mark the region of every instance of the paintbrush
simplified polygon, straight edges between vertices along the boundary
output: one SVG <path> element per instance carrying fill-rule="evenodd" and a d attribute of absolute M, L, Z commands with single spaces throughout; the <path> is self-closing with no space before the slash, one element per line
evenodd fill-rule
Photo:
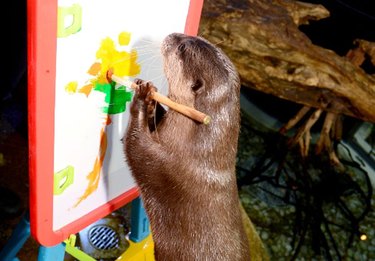
<path fill-rule="evenodd" d="M 151 98 L 156 101 L 160 103 L 169 107 L 169 108 L 174 110 L 190 118 L 206 125 L 210 123 L 211 119 L 211 117 L 195 109 L 185 105 L 177 103 L 171 100 L 167 97 L 157 92 L 153 91 L 151 94 Z M 113 74 L 111 70 L 110 69 L 107 73 L 107 79 L 109 79 L 123 86 L 133 89 L 133 90 L 138 88 L 137 84 L 131 81 L 117 76 Z"/>

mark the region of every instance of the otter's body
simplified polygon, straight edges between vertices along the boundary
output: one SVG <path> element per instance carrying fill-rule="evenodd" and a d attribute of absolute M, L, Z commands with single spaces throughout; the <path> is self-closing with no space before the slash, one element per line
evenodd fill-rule
<path fill-rule="evenodd" d="M 236 182 L 235 167 L 240 118 L 239 92 L 240 86 L 238 74 L 229 59 L 216 47 L 199 37 L 191 37 L 181 34 L 171 34 L 162 42 L 162 52 L 164 60 L 164 69 L 169 85 L 169 98 L 177 102 L 194 107 L 212 117 L 211 123 L 207 125 L 200 124 L 175 111 L 169 110 L 161 118 L 154 131 L 150 128 L 148 112 L 152 104 L 148 96 L 153 84 L 137 80 L 140 87 L 131 106 L 131 117 L 128 130 L 124 138 L 126 158 L 139 188 L 150 221 L 155 248 L 155 256 L 157 261 L 202 261 L 206 260 L 235 261 L 246 261 L 250 259 L 248 244 L 241 218 L 238 193 Z"/>

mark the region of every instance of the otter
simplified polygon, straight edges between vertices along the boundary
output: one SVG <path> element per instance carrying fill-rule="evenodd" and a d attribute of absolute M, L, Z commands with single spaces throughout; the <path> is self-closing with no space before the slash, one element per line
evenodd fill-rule
<path fill-rule="evenodd" d="M 130 120 L 123 140 L 126 159 L 132 174 L 139 188 L 146 212 L 149 217 L 154 245 L 155 259 L 159 261 L 201 261 L 205 260 L 236 261 L 250 261 L 250 250 L 241 217 L 238 191 L 235 172 L 235 167 L 240 121 L 240 82 L 238 73 L 231 61 L 218 47 L 201 37 L 174 33 L 164 39 L 161 46 L 165 75 L 169 85 L 168 97 L 176 102 L 193 107 L 211 116 L 211 123 L 207 125 L 196 122 L 174 110 L 165 110 L 150 99 L 151 92 L 158 89 L 152 83 L 139 79 L 135 81 L 139 86 L 135 93 L 130 109 Z"/>

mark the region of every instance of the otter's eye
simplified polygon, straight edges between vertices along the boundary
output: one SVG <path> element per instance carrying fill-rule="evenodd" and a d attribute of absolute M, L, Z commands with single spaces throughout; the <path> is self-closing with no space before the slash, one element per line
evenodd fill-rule
<path fill-rule="evenodd" d="M 196 80 L 194 84 L 191 86 L 193 87 L 191 87 L 194 92 L 196 92 L 203 86 L 203 82 L 200 80 Z"/>
<path fill-rule="evenodd" d="M 179 48 L 177 48 L 180 53 L 183 53 L 186 49 L 186 45 L 183 43 L 182 43 L 177 47 Z"/>

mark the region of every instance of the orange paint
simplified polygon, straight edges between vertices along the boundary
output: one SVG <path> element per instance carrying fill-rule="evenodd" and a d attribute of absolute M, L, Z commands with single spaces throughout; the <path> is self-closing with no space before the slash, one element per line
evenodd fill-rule
<path fill-rule="evenodd" d="M 91 92 L 91 91 L 93 88 L 93 84 L 89 83 L 91 84 L 86 85 L 81 88 L 80 88 L 78 92 L 81 93 L 83 93 L 88 97 Z"/>
<path fill-rule="evenodd" d="M 110 125 L 112 122 L 111 118 L 109 117 L 107 117 L 106 121 L 106 125 Z"/>
<path fill-rule="evenodd" d="M 97 62 L 93 64 L 92 64 L 88 71 L 88 75 L 89 74 L 93 76 L 95 76 L 100 72 L 101 68 L 101 64 Z"/>
<path fill-rule="evenodd" d="M 101 129 L 100 138 L 100 145 L 99 154 L 96 159 L 92 170 L 87 176 L 86 178 L 89 180 L 88 185 L 84 193 L 79 199 L 74 206 L 75 207 L 77 206 L 85 199 L 97 189 L 99 184 L 100 174 L 103 163 L 105 157 L 107 146 L 107 136 L 105 130 L 106 125 L 112 121 L 108 120 L 109 116 L 105 121 L 105 126 Z"/>

